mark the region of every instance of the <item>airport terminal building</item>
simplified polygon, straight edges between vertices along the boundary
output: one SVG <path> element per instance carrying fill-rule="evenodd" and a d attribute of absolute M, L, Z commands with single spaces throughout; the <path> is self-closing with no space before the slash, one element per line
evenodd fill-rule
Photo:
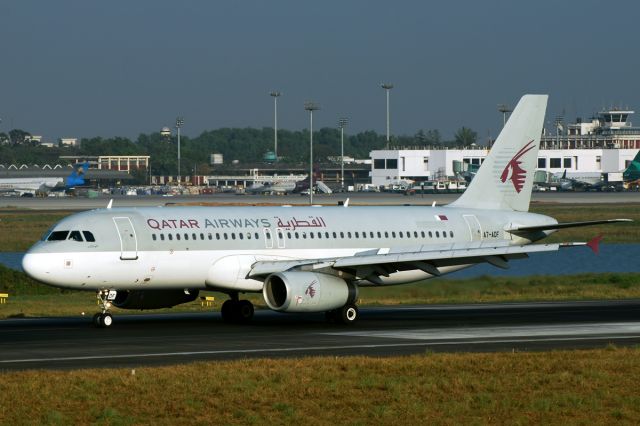
<path fill-rule="evenodd" d="M 613 109 L 600 112 L 597 116 L 586 123 L 579 119 L 565 127 L 559 125 L 555 135 L 550 135 L 546 130 L 541 138 L 537 169 L 552 174 L 561 174 L 567 171 L 567 177 L 580 178 L 622 171 L 628 166 L 640 149 L 640 127 L 633 127 L 629 118 L 635 111 Z M 383 186 L 398 180 L 409 179 L 418 181 L 446 179 L 457 175 L 480 165 L 488 154 L 489 149 L 479 147 L 464 149 L 397 149 L 372 151 L 370 155 L 372 160 L 371 177 L 372 185 Z"/>

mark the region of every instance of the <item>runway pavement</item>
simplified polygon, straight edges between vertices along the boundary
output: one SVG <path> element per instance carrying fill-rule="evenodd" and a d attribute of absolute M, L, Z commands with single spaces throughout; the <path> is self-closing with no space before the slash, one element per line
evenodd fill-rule
<path fill-rule="evenodd" d="M 257 195 L 238 195 L 222 193 L 221 194 L 188 196 L 175 196 L 171 197 L 157 196 L 103 196 L 96 198 L 74 197 L 50 197 L 40 198 L 18 197 L 0 197 L 0 208 L 11 208 L 46 210 L 85 210 L 105 207 L 112 198 L 114 207 L 134 207 L 171 205 L 185 203 L 202 204 L 230 204 L 247 205 L 267 203 L 280 204 L 308 204 L 308 197 L 297 194 L 283 196 Z M 392 193 L 357 193 L 348 193 L 320 194 L 314 196 L 314 204 L 325 204 L 334 205 L 349 198 L 351 205 L 365 204 L 394 205 L 410 204 L 415 205 L 431 205 L 434 201 L 439 205 L 447 204 L 458 198 L 460 194 L 430 194 L 406 196 L 402 194 Z M 532 199 L 533 203 L 640 203 L 640 192 L 599 193 L 595 192 L 545 192 L 533 194 Z"/>
<path fill-rule="evenodd" d="M 443 351 L 485 352 L 490 351 L 533 351 L 553 349 L 604 347 L 611 343 L 622 346 L 640 344 L 640 300 L 622 301 L 449 305 L 433 305 L 362 308 L 360 322 L 349 327 L 326 323 L 322 314 L 290 315 L 258 310 L 252 324 L 232 325 L 223 323 L 218 313 L 145 315 L 124 315 L 116 313 L 114 325 L 108 329 L 94 329 L 90 317 L 0 320 L 0 370 L 93 368 L 104 367 L 135 367 L 174 364 L 197 361 L 265 357 L 294 357 L 324 355 L 336 356 L 357 355 L 384 356 Z"/>

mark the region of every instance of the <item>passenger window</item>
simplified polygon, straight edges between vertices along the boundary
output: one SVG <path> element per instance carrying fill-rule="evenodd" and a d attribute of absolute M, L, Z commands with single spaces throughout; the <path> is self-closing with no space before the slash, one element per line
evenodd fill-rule
<path fill-rule="evenodd" d="M 399 237 L 402 238 L 403 238 L 403 232 L 401 231 L 399 231 Z"/>
<path fill-rule="evenodd" d="M 292 238 L 292 236 L 291 232 L 287 232 L 287 238 L 290 239 Z"/>
<path fill-rule="evenodd" d="M 416 231 L 414 231 L 414 237 L 417 238 L 418 238 L 418 232 Z"/>
<path fill-rule="evenodd" d="M 366 232 L 362 232 L 362 237 L 366 239 L 367 237 L 367 236 Z"/>
<path fill-rule="evenodd" d="M 355 232 L 354 235 L 355 233 L 355 238 L 359 238 L 359 232 Z"/>
<path fill-rule="evenodd" d="M 247 239 L 250 240 L 251 238 L 251 233 L 249 232 L 247 232 Z"/>
<path fill-rule="evenodd" d="M 239 233 L 238 236 L 241 241 L 244 237 L 245 236 L 241 233 Z"/>
<path fill-rule="evenodd" d="M 192 239 L 195 240 L 197 240 L 197 236 L 194 232 L 192 235 Z"/>
<path fill-rule="evenodd" d="M 228 234 L 227 233 L 223 233 L 223 236 L 226 241 L 228 238 Z"/>
<path fill-rule="evenodd" d="M 220 234 L 218 233 L 216 233 L 216 240 L 220 240 Z"/>
<path fill-rule="evenodd" d="M 344 232 L 340 232 L 340 238 L 344 238 Z"/>
<path fill-rule="evenodd" d="M 435 233 L 437 239 L 438 238 L 440 237 L 439 232 L 440 231 L 436 231 Z"/>
<path fill-rule="evenodd" d="M 259 238 L 259 234 L 256 232 L 254 235 L 256 240 L 260 239 Z"/>
<path fill-rule="evenodd" d="M 388 238 L 389 236 L 388 231 L 385 231 L 384 234 L 385 238 Z"/>
<path fill-rule="evenodd" d="M 155 242 L 157 239 L 156 234 L 152 234 L 152 238 Z"/>
<path fill-rule="evenodd" d="M 208 240 L 212 240 L 213 237 L 211 233 L 208 233 Z"/>
<path fill-rule="evenodd" d="M 90 242 L 95 242 L 95 239 L 92 233 L 88 231 L 82 231 L 82 232 L 84 236 L 85 241 Z"/>
<path fill-rule="evenodd" d="M 350 240 L 352 236 L 352 235 L 350 231 L 348 233 L 347 231 L 347 236 Z"/>
<path fill-rule="evenodd" d="M 310 232 L 309 235 L 312 240 L 314 237 L 314 233 L 312 232 Z"/>
<path fill-rule="evenodd" d="M 421 237 L 423 238 L 427 237 L 426 236 L 424 231 L 421 231 Z"/>
<path fill-rule="evenodd" d="M 446 232 L 447 231 L 443 231 L 442 236 L 444 238 L 446 238 L 447 237 Z"/>
<path fill-rule="evenodd" d="M 374 238 L 374 233 L 372 230 L 370 233 L 370 238 Z"/>
<path fill-rule="evenodd" d="M 318 232 L 318 236 L 317 234 L 318 239 L 321 239 L 322 237 L 322 232 Z"/>
<path fill-rule="evenodd" d="M 164 241 L 165 239 L 164 234 L 160 234 L 160 240 Z"/>
<path fill-rule="evenodd" d="M 283 239 L 283 233 L 280 231 L 278 231 L 278 237 L 279 239 Z"/>
<path fill-rule="evenodd" d="M 451 232 L 449 234 L 452 239 L 454 236 L 453 231 L 449 231 Z"/>
<path fill-rule="evenodd" d="M 432 231 L 430 231 L 428 232 L 429 238 L 431 238 L 433 237 Z"/>
<path fill-rule="evenodd" d="M 54 231 L 49 235 L 47 240 L 50 241 L 59 241 L 66 240 L 69 233 L 69 231 Z"/>
<path fill-rule="evenodd" d="M 329 239 L 330 237 L 330 236 L 329 232 L 325 232 L 325 238 Z"/>
<path fill-rule="evenodd" d="M 187 233 L 185 233 L 184 236 L 184 240 L 189 240 L 189 237 Z"/>
<path fill-rule="evenodd" d="M 79 242 L 83 242 L 83 239 L 81 234 L 80 231 L 71 231 L 68 238 L 69 240 L 73 240 Z"/>
<path fill-rule="evenodd" d="M 299 233 L 297 232 L 295 232 L 295 238 L 298 239 L 299 239 Z"/>
<path fill-rule="evenodd" d="M 181 236 L 178 232 L 176 235 L 176 240 L 180 240 L 181 238 Z"/>
<path fill-rule="evenodd" d="M 307 238 L 306 232 L 302 232 L 302 238 L 305 239 Z"/>
<path fill-rule="evenodd" d="M 170 232 L 168 235 L 168 239 L 171 240 L 173 240 L 173 236 Z"/>
<path fill-rule="evenodd" d="M 335 232 L 333 232 L 333 237 L 334 239 L 337 238 L 337 233 Z"/>
<path fill-rule="evenodd" d="M 236 237 L 235 233 L 231 233 L 231 237 L 233 241 L 234 239 L 235 241 Z M 269 236 L 270 238 L 270 235 Z"/>

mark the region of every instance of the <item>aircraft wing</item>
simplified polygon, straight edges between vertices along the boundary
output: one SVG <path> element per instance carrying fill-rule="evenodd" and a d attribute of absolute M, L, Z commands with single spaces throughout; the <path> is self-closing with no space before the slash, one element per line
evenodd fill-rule
<path fill-rule="evenodd" d="M 508 269 L 508 260 L 526 258 L 529 253 L 552 251 L 556 251 L 560 248 L 575 246 L 592 246 L 586 243 L 539 244 L 520 246 L 508 245 L 508 241 L 489 245 L 475 242 L 443 245 L 436 248 L 429 246 L 412 248 L 392 249 L 385 253 L 381 250 L 366 251 L 352 256 L 333 258 L 298 260 L 257 261 L 246 278 L 263 278 L 273 273 L 295 270 L 315 271 L 320 272 L 327 269 L 344 272 L 360 279 L 371 279 L 377 276 L 386 276 L 397 271 L 419 269 L 436 276 L 441 275 L 439 267 L 488 263 L 500 268 Z"/>

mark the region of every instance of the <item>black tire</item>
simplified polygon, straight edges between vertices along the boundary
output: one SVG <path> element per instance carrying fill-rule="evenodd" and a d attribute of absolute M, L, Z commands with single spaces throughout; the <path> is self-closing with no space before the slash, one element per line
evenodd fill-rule
<path fill-rule="evenodd" d="M 236 302 L 232 300 L 228 300 L 223 303 L 223 304 L 221 308 L 221 315 L 224 322 L 230 323 L 234 322 L 234 312 L 236 309 Z"/>
<path fill-rule="evenodd" d="M 93 317 L 93 323 L 92 321 L 93 326 L 97 328 L 101 328 L 102 327 L 101 322 L 101 318 L 102 314 L 100 313 L 96 313 Z"/>
<path fill-rule="evenodd" d="M 253 318 L 254 312 L 254 306 L 250 301 L 246 300 L 240 300 L 235 307 L 235 312 L 237 321 L 243 323 L 249 322 Z"/>
<path fill-rule="evenodd" d="M 347 325 L 353 324 L 358 321 L 359 315 L 359 311 L 356 305 L 352 304 L 347 304 L 338 310 L 339 316 L 338 314 L 338 319 L 340 323 Z"/>

